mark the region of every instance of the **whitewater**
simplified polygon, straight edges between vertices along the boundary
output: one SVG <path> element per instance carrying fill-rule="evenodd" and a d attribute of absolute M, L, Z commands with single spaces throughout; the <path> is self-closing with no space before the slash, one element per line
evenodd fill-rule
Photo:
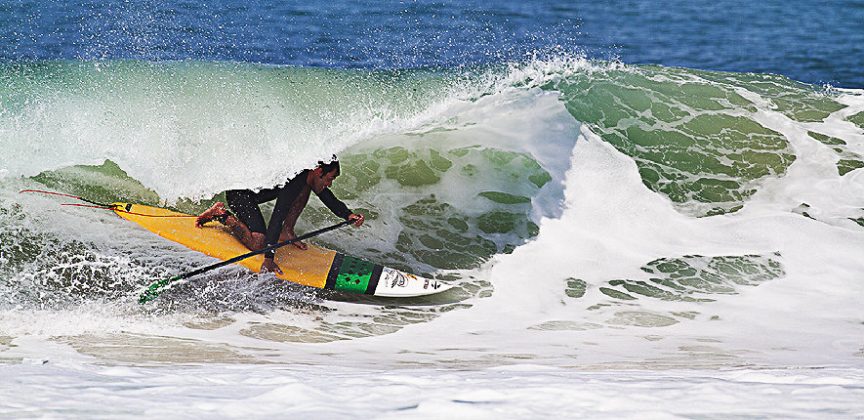
<path fill-rule="evenodd" d="M 201 417 L 300 416 L 318 418 L 474 418 L 597 417 L 601 418 L 864 417 L 864 135 L 864 91 L 815 86 L 768 74 L 715 72 L 563 57 L 459 69 L 386 71 L 338 70 L 225 62 L 57 61 L 4 65 L 0 127 L 0 414 L 11 417 Z M 369 218 L 366 227 L 329 233 L 314 242 L 352 255 L 446 281 L 457 288 L 442 295 L 399 301 L 315 291 L 229 267 L 176 286 L 147 307 L 137 304 L 137 294 L 152 280 L 212 263 L 212 259 L 155 236 L 101 209 L 63 206 L 71 201 L 18 191 L 34 188 L 79 195 L 98 201 L 121 200 L 168 206 L 192 213 L 203 210 L 229 188 L 267 188 L 335 153 L 342 159 L 343 174 L 334 184 L 334 193 Z M 325 209 L 312 203 L 298 228 L 307 232 L 334 222 Z"/>

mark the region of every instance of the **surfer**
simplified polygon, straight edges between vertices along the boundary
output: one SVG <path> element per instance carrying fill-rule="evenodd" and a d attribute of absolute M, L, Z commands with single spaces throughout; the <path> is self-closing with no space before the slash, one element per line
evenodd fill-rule
<path fill-rule="evenodd" d="M 293 228 L 308 201 L 310 192 L 314 192 L 330 211 L 339 217 L 352 222 L 356 228 L 361 226 L 365 219 L 363 215 L 352 212 L 346 205 L 335 196 L 329 188 L 336 177 L 340 175 L 340 165 L 334 154 L 332 162 L 326 163 L 320 160 L 316 168 L 302 171 L 283 186 L 253 192 L 249 190 L 230 190 L 226 192 L 226 199 L 230 212 L 222 202 L 217 202 L 196 218 L 196 227 L 202 227 L 205 223 L 216 220 L 230 228 L 233 234 L 250 250 L 258 250 L 276 243 L 297 238 Z M 274 262 L 275 250 L 266 252 L 261 271 L 282 274 L 281 268 Z M 265 224 L 259 205 L 276 199 L 276 203 L 269 224 Z M 295 247 L 304 250 L 308 248 L 301 240 L 293 243 Z"/>

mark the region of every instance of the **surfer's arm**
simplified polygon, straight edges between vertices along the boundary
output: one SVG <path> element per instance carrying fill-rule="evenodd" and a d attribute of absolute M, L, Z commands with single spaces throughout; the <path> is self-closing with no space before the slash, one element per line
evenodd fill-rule
<path fill-rule="evenodd" d="M 329 188 L 324 188 L 321 192 L 317 194 L 322 203 L 335 215 L 343 219 L 347 220 L 349 216 L 353 213 L 343 202 L 336 197 Z"/>
<path fill-rule="evenodd" d="M 282 188 L 277 197 L 274 209 L 267 227 L 267 231 L 265 237 L 267 247 L 278 243 L 283 224 L 288 214 L 293 203 L 297 198 L 301 190 L 305 185 L 305 174 L 301 173 Z M 275 251 L 268 251 L 265 255 L 265 259 L 272 259 L 275 255 Z"/>
<path fill-rule="evenodd" d="M 340 200 L 336 197 L 329 188 L 324 188 L 321 192 L 317 194 L 319 198 L 332 213 L 343 219 L 351 221 L 358 227 L 362 225 L 366 218 L 361 214 L 357 214 L 353 212 Z"/>

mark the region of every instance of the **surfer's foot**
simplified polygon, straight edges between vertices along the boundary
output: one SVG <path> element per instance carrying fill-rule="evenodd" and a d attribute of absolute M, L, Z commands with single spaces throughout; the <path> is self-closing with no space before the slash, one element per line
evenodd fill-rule
<path fill-rule="evenodd" d="M 228 213 L 223 203 L 221 202 L 217 202 L 207 210 L 198 216 L 195 223 L 196 227 L 201 228 L 205 224 L 215 219 L 219 220 L 223 220 Z"/>

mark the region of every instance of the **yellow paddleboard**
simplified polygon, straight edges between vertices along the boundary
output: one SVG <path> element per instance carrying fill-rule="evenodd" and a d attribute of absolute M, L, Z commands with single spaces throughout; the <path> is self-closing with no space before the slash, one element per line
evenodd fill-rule
<path fill-rule="evenodd" d="M 311 287 L 387 297 L 405 297 L 429 295 L 447 290 L 450 286 L 435 280 L 423 278 L 309 244 L 307 251 L 291 246 L 284 246 L 276 250 L 275 261 L 284 272 L 278 278 Z M 196 227 L 194 216 L 161 208 L 131 203 L 112 203 L 114 210 L 119 216 L 163 237 L 210 256 L 224 261 L 246 253 L 251 252 L 223 226 L 217 223 L 209 223 L 200 228 Z M 257 273 L 263 261 L 263 255 L 255 255 L 237 263 Z"/>

